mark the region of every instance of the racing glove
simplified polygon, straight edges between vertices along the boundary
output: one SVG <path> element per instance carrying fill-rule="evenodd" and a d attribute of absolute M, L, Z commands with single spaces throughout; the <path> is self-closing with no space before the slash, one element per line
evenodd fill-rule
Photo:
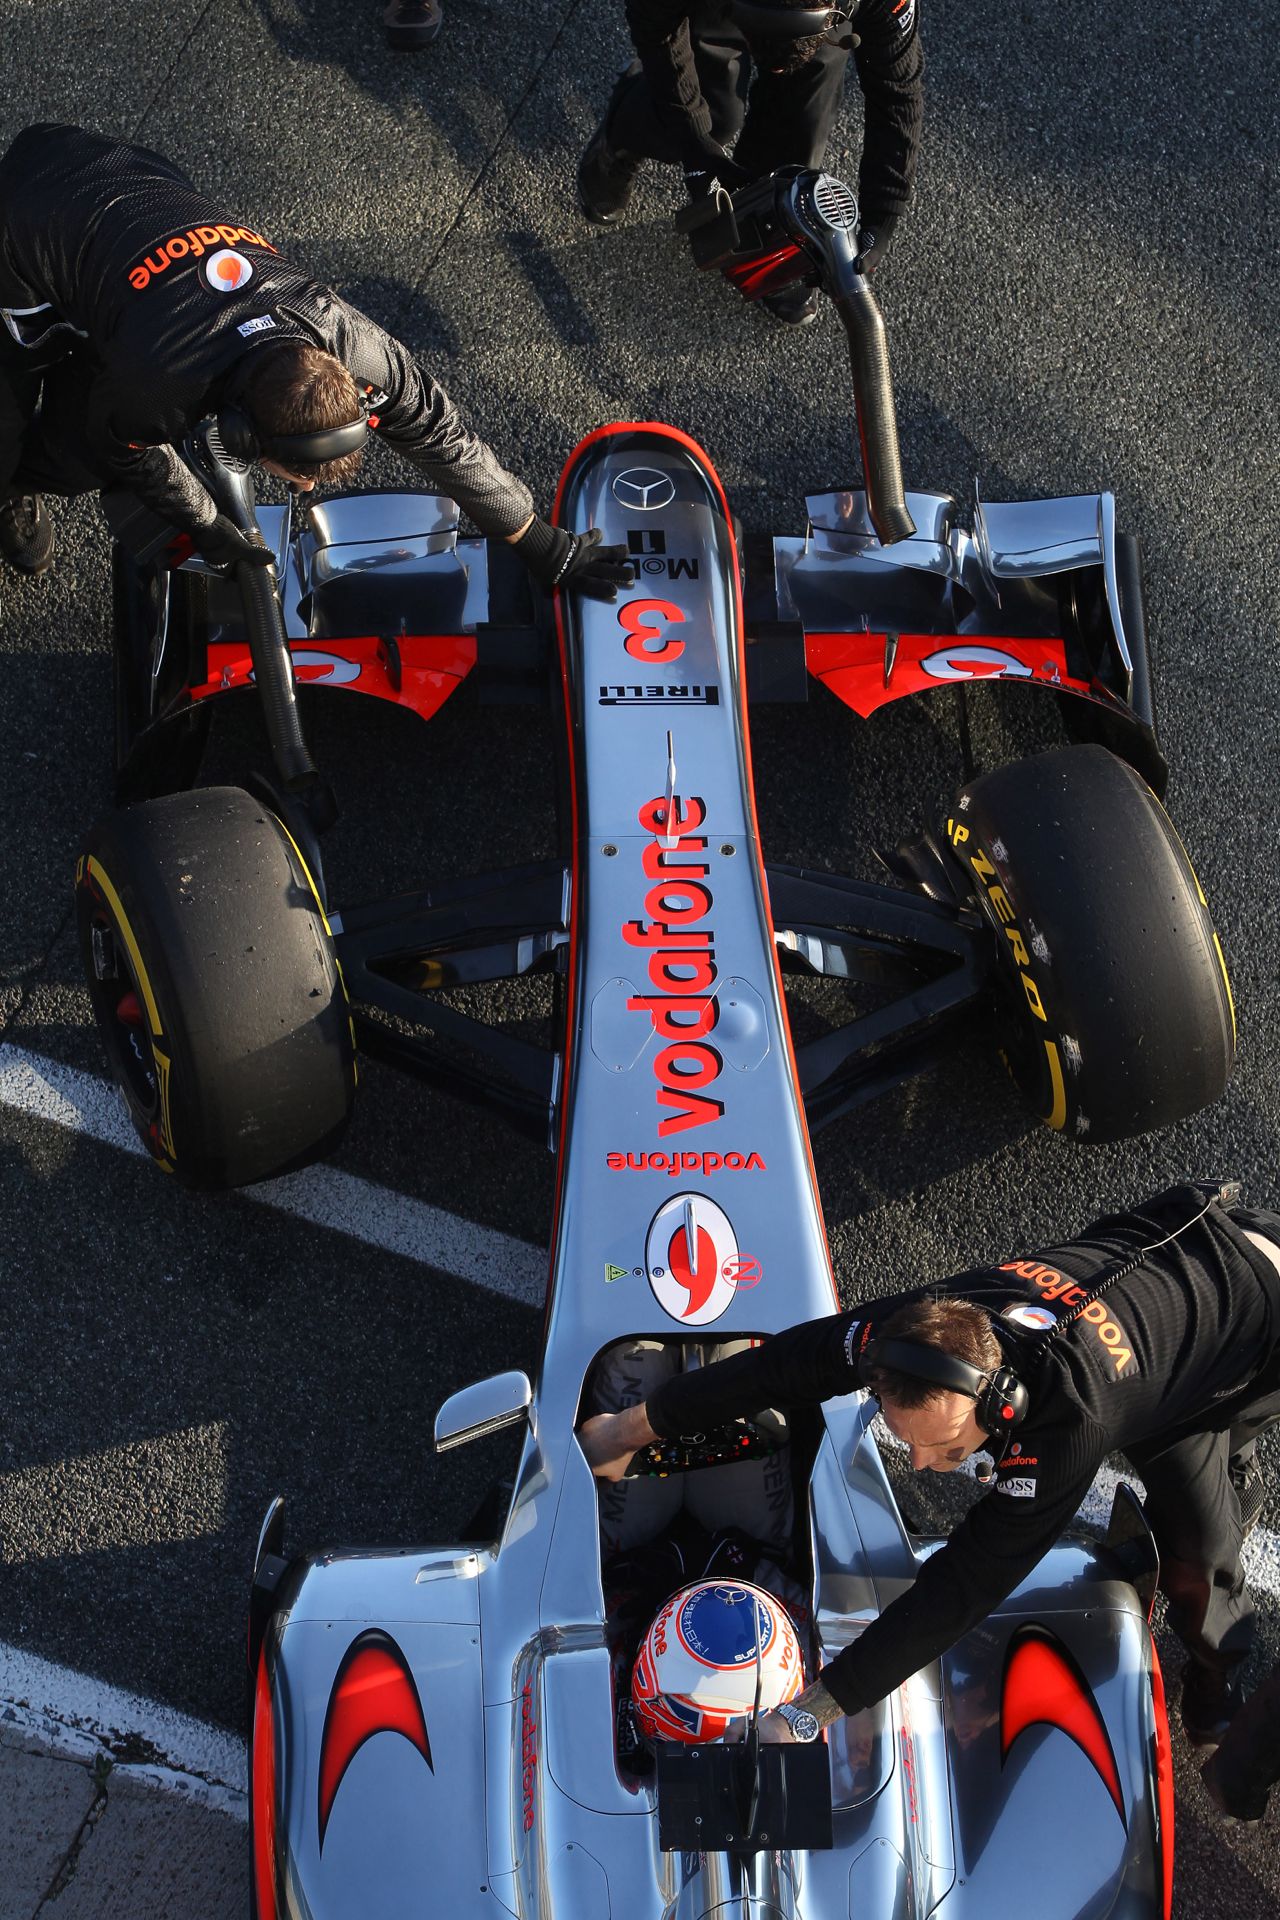
<path fill-rule="evenodd" d="M 858 267 L 868 278 L 873 276 L 888 250 L 898 223 L 898 216 L 890 214 L 875 220 L 864 220 L 859 229 L 857 238 Z"/>
<path fill-rule="evenodd" d="M 691 199 L 698 200 L 708 196 L 716 183 L 731 192 L 748 183 L 752 176 L 727 155 L 719 143 L 709 136 L 691 135 L 685 143 L 683 166 L 685 185 Z"/>
<path fill-rule="evenodd" d="M 572 534 L 535 516 L 526 531 L 512 544 L 535 579 L 549 591 L 572 586 L 598 599 L 614 601 L 619 587 L 630 587 L 635 575 L 622 546 L 602 547 L 600 529 L 589 528 L 581 534 Z"/>
<path fill-rule="evenodd" d="M 218 513 L 213 521 L 190 531 L 190 538 L 195 549 L 210 565 L 228 568 L 242 562 L 257 566 L 268 566 L 274 563 L 275 555 L 269 548 L 242 532 L 227 515 Z"/>

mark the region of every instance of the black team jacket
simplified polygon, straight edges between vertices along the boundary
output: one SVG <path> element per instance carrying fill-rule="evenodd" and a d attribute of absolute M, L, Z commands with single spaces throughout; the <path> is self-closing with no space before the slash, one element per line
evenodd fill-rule
<path fill-rule="evenodd" d="M 465 424 L 447 394 L 402 344 L 320 282 L 282 259 L 266 236 L 198 191 L 174 164 L 148 149 L 121 144 L 70 126 L 42 124 L 24 130 L 0 160 L 0 310 L 16 342 L 60 338 L 96 363 L 79 453 L 103 486 L 129 488 L 177 525 L 192 529 L 213 520 L 214 503 L 172 449 L 243 377 L 248 357 L 275 341 L 302 340 L 333 354 L 351 371 L 380 437 L 421 467 L 432 485 L 458 502 L 486 535 L 517 532 L 533 511 L 530 493 Z"/>
<path fill-rule="evenodd" d="M 1068 1243 L 788 1329 L 756 1349 L 668 1381 L 646 1402 L 648 1421 L 663 1438 L 699 1431 L 762 1407 L 812 1405 L 859 1388 L 859 1358 L 889 1317 L 906 1303 L 939 1295 L 971 1300 L 988 1310 L 1007 1363 L 1026 1382 L 1031 1405 L 998 1467 L 993 1485 L 921 1568 L 913 1584 L 823 1671 L 821 1679 L 843 1710 L 853 1713 L 885 1696 L 974 1628 L 1027 1576 L 1068 1525 L 1108 1454 L 1194 1432 L 1227 1430 L 1258 1391 L 1280 1391 L 1280 1275 L 1241 1230 L 1244 1226 L 1280 1242 L 1280 1220 L 1273 1214 L 1214 1206 L 1198 1225 L 1149 1256 L 1052 1341 L 1034 1323 L 1067 1316 L 1111 1268 L 1191 1218 L 1204 1200 L 1195 1187 L 1170 1189 L 1131 1213 L 1105 1218 Z"/>
<path fill-rule="evenodd" d="M 864 137 L 858 187 L 859 204 L 864 220 L 872 224 L 902 214 L 911 196 L 923 120 L 923 55 L 918 26 L 918 0 L 853 0 L 849 7 L 860 43 L 852 55 L 864 101 Z M 686 128 L 696 142 L 711 137 L 711 117 L 699 87 L 693 49 L 699 27 L 720 22 L 724 15 L 722 0 L 626 0 L 627 25 L 642 66 L 656 113 L 678 138 Z"/>

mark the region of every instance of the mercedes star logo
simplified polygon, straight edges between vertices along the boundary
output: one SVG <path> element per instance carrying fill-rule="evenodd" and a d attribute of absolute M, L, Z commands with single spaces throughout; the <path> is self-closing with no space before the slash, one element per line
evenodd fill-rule
<path fill-rule="evenodd" d="M 613 495 L 625 507 L 640 511 L 657 510 L 669 504 L 675 496 L 675 484 L 669 475 L 657 469 L 643 467 L 629 470 L 615 477 L 612 486 Z"/>

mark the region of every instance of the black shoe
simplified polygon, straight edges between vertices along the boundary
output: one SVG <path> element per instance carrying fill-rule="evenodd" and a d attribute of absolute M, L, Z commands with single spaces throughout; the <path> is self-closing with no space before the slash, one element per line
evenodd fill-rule
<path fill-rule="evenodd" d="M 816 320 L 819 306 L 819 292 L 799 281 L 773 294 L 764 296 L 760 304 L 776 321 L 794 327 L 806 327 Z"/>
<path fill-rule="evenodd" d="M 1261 1784 L 1250 1794 L 1240 1796 L 1227 1790 L 1217 1773 L 1218 1756 L 1215 1752 L 1200 1769 L 1201 1778 L 1209 1798 L 1228 1826 L 1254 1827 L 1260 1825 L 1266 1816 L 1268 1808 L 1268 1789 Z"/>
<path fill-rule="evenodd" d="M 0 552 L 7 563 L 18 572 L 32 576 L 43 574 L 52 565 L 54 550 L 53 526 L 39 494 L 0 501 Z"/>
<path fill-rule="evenodd" d="M 383 13 L 384 32 L 388 45 L 394 50 L 411 52 L 425 49 L 436 39 L 442 24 L 442 10 L 438 0 L 392 0 Z"/>
<path fill-rule="evenodd" d="M 1195 1660 L 1189 1660 L 1184 1670 L 1181 1705 L 1182 1725 L 1189 1743 L 1199 1750 L 1216 1749 L 1224 1737 L 1233 1716 L 1241 1704 L 1241 1697 L 1229 1673 L 1208 1667 Z"/>
<path fill-rule="evenodd" d="M 580 208 L 586 218 L 596 224 L 615 224 L 620 221 L 630 200 L 636 178 L 642 165 L 641 158 L 610 147 L 603 122 L 593 135 L 582 155 L 577 170 L 577 189 Z"/>
<path fill-rule="evenodd" d="M 1233 1458 L 1229 1463 L 1229 1476 L 1239 1504 L 1242 1526 L 1242 1539 L 1248 1536 L 1262 1515 L 1266 1504 L 1266 1481 L 1255 1455 L 1251 1453 L 1248 1459 Z"/>

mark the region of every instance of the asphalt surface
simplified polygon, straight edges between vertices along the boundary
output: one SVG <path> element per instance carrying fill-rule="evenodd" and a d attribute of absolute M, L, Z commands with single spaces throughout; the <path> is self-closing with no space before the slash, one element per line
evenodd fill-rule
<path fill-rule="evenodd" d="M 1236 1078 L 1213 1110 L 1145 1141 L 1086 1151 L 1027 1124 L 981 1033 L 941 1071 L 820 1135 L 815 1150 L 837 1265 L 850 1299 L 1062 1236 L 1097 1212 L 1190 1172 L 1232 1172 L 1257 1204 L 1279 1206 L 1277 1010 L 1275 433 L 1280 292 L 1280 53 L 1259 0 L 1134 11 L 1082 0 L 1066 10 L 935 0 L 925 13 L 930 99 L 917 206 L 877 284 L 891 335 L 908 484 L 997 499 L 1115 488 L 1123 525 L 1144 540 L 1171 810 L 1207 888 L 1230 961 L 1242 1026 Z M 849 379 L 834 317 L 795 337 L 694 272 L 670 226 L 674 183 L 650 173 L 624 229 L 599 233 L 576 215 L 571 171 L 625 52 L 616 0 L 450 1 L 444 35 L 419 61 L 384 51 L 374 5 L 0 0 L 7 73 L 0 137 L 35 119 L 74 119 L 155 145 L 416 347 L 546 508 L 576 438 L 609 418 L 665 418 L 702 440 L 749 531 L 799 532 L 805 493 L 854 480 Z M 291 1546 L 446 1538 L 464 1522 L 497 1457 L 430 1458 L 430 1417 L 444 1393 L 483 1373 L 536 1360 L 537 1316 L 454 1280 L 236 1198 L 192 1199 L 131 1156 L 0 1110 L 0 1342 L 0 1637 L 230 1726 L 240 1723 L 243 1583 L 268 1497 L 287 1494 Z M 70 932 L 70 881 L 80 835 L 110 797 L 110 675 L 106 537 L 90 501 L 58 506 L 59 567 L 38 585 L 0 576 L 0 1040 L 101 1073 Z M 335 900 L 550 852 L 555 844 L 549 719 L 447 710 L 431 729 L 315 695 L 312 736 L 347 809 L 329 851 Z M 807 708 L 762 709 L 752 727 L 766 856 L 866 873 L 871 850 L 927 823 L 961 775 L 951 702 L 910 703 L 865 726 L 816 689 Z M 369 1066 L 341 1167 L 536 1243 L 549 1232 L 552 1161 L 484 1116 Z M 1179 1744 L 1179 1915 L 1274 1915 L 1280 1885 L 1274 1841 L 1216 1827 Z M 998 693 L 974 726 L 983 764 L 1055 733 Z M 860 122 L 855 93 L 828 164 L 854 174 Z M 1263 1596 L 1259 1663 L 1280 1656 L 1280 1602 Z M 210 766 L 232 772 L 245 742 L 231 729 Z"/>

